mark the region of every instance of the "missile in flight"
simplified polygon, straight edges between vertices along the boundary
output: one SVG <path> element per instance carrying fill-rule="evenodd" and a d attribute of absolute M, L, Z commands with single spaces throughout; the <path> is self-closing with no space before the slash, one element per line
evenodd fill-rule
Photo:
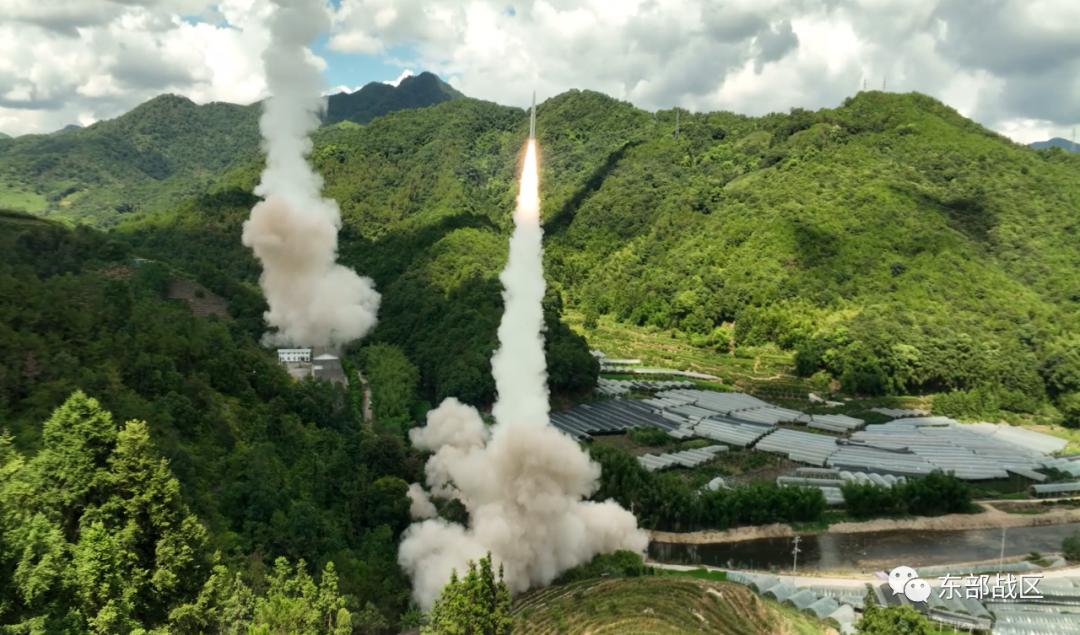
<path fill-rule="evenodd" d="M 531 111 L 529 139 L 535 139 L 536 108 L 535 97 L 535 90 L 533 95 Z"/>

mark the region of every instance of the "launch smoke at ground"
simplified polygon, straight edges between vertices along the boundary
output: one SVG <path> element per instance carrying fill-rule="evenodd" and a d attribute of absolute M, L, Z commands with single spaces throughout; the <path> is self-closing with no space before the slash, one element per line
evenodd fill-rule
<path fill-rule="evenodd" d="M 322 179 L 306 162 L 313 145 L 308 135 L 318 127 L 324 103 L 321 75 L 306 47 L 331 24 L 325 8 L 319 0 L 275 0 L 275 12 L 270 24 L 271 40 L 263 56 L 270 97 L 265 101 L 260 125 L 267 162 L 255 194 L 265 199 L 255 205 L 243 228 L 242 243 L 252 249 L 264 268 L 260 283 L 270 307 L 264 319 L 279 332 L 266 334 L 262 342 L 267 345 L 338 345 L 364 336 L 375 326 L 380 297 L 370 280 L 337 263 L 337 233 L 341 226 L 339 210 L 335 201 L 321 198 Z"/>
<path fill-rule="evenodd" d="M 574 441 L 549 424 L 542 305 L 544 290 L 536 149 L 531 139 L 526 154 L 508 262 L 503 274 L 505 310 L 498 333 L 500 346 L 491 363 L 499 396 L 493 410 L 497 425 L 487 429 L 476 409 L 450 398 L 428 414 L 426 426 L 409 432 L 415 447 L 435 452 L 426 465 L 426 483 L 432 495 L 461 500 L 469 514 L 469 528 L 437 518 L 427 492 L 415 484 L 409 491 L 414 518 L 427 518 L 406 530 L 399 552 L 399 562 L 412 577 L 415 599 L 426 611 L 455 570 L 464 572 L 467 564 L 491 551 L 496 563 L 505 566 L 506 581 L 514 594 L 552 581 L 564 570 L 589 561 L 595 555 L 622 549 L 644 552 L 649 542 L 631 514 L 611 501 L 601 503 L 585 501 L 597 488 L 601 469 Z"/>

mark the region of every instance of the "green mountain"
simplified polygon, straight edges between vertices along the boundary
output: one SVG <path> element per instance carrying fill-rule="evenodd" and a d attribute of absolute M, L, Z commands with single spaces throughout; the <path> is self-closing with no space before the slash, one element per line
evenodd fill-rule
<path fill-rule="evenodd" d="M 135 212 L 164 211 L 217 185 L 224 169 L 257 159 L 261 138 L 258 126 L 261 106 L 220 103 L 197 105 L 182 96 L 164 95 L 144 103 L 123 116 L 84 128 L 72 125 L 49 135 L 26 135 L 0 146 L 0 205 L 64 221 L 110 228 Z M 463 96 L 429 72 L 403 80 L 397 87 L 375 82 L 352 94 L 337 94 L 328 99 L 327 123 L 350 121 L 361 125 L 395 110 L 424 107 Z"/>
<path fill-rule="evenodd" d="M 1080 157 L 1034 152 L 974 123 L 937 101 L 918 94 L 859 93 L 837 108 L 749 118 L 725 112 L 682 116 L 679 139 L 674 139 L 675 112 L 648 113 L 596 93 L 571 91 L 540 105 L 538 125 L 548 271 L 555 301 L 593 317 L 604 314 L 632 326 L 682 331 L 705 350 L 725 351 L 732 336 L 737 349 L 794 351 L 799 372 L 826 386 L 834 378 L 851 394 L 896 394 L 961 390 L 953 412 L 1041 411 L 1051 401 L 1076 420 L 1080 355 L 1070 334 L 1078 330 L 1080 243 L 1076 242 Z M 430 108 L 397 112 L 357 129 L 323 129 L 311 160 L 326 179 L 325 193 L 340 202 L 343 220 L 341 259 L 376 280 L 386 299 L 376 337 L 401 346 L 419 367 L 430 394 L 491 398 L 491 385 L 484 373 L 494 331 L 498 286 L 528 118 L 526 111 L 458 98 Z M 259 270 L 238 239 L 252 199 L 218 191 L 168 213 L 135 219 L 118 230 L 142 250 L 207 264 L 253 282 Z M 229 177 L 249 192 L 260 167 L 257 162 Z M 481 333 L 484 344 L 469 354 L 459 337 Z"/>
<path fill-rule="evenodd" d="M 1070 152 L 1080 152 L 1080 145 L 1065 139 L 1056 137 L 1047 141 L 1035 142 L 1029 145 L 1034 149 L 1041 149 L 1057 147 Z"/>
<path fill-rule="evenodd" d="M 11 139 L 13 138 L 11 136 L 6 134 L 7 133 L 0 132 L 0 140 L 4 140 Z"/>
<path fill-rule="evenodd" d="M 0 178 L 6 189 L 0 190 L 0 205 L 46 216 L 108 226 L 132 211 L 165 209 L 206 190 L 214 174 L 239 158 L 251 159 L 259 153 L 258 107 L 216 103 L 199 106 L 182 96 L 162 95 L 143 104 L 121 117 L 57 135 L 26 135 L 0 146 Z"/>
<path fill-rule="evenodd" d="M 400 110 L 414 108 L 422 108 L 465 96 L 428 71 L 424 72 L 418 75 L 404 78 L 397 87 L 379 82 L 370 82 L 355 93 L 338 93 L 329 97 L 324 123 L 331 124 L 348 121 L 360 124 L 366 124 L 375 118 Z"/>
<path fill-rule="evenodd" d="M 61 134 L 75 130 L 81 130 L 82 126 L 75 124 L 68 124 L 62 128 L 53 132 L 48 134 L 55 135 Z"/>

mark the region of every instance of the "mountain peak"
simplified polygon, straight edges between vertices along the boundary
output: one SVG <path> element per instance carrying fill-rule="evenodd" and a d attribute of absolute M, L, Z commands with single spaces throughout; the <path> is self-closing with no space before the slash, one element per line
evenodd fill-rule
<path fill-rule="evenodd" d="M 1049 140 L 1031 143 L 1030 146 L 1035 149 L 1040 149 L 1053 147 L 1057 147 L 1070 152 L 1080 153 L 1080 144 L 1074 142 L 1060 137 L 1055 137 Z"/>
<path fill-rule="evenodd" d="M 396 86 L 381 82 L 370 82 L 354 93 L 338 93 L 329 97 L 324 124 L 334 124 L 343 121 L 351 121 L 358 124 L 366 124 L 375 118 L 394 111 L 411 108 L 422 108 L 465 96 L 432 73 L 425 71 L 417 75 L 406 77 Z"/>
<path fill-rule="evenodd" d="M 62 128 L 51 133 L 52 135 L 56 135 L 76 130 L 82 129 L 82 126 L 77 124 L 68 124 Z"/>

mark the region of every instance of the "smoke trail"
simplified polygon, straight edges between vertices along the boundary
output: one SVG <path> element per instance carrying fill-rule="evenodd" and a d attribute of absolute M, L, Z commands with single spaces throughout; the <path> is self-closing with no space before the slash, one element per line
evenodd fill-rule
<path fill-rule="evenodd" d="M 242 243 L 251 248 L 264 267 L 259 281 L 270 307 L 264 316 L 269 326 L 278 328 L 278 332 L 263 335 L 263 345 L 336 345 L 365 336 L 375 325 L 380 298 L 372 281 L 337 263 L 337 232 L 342 227 L 337 202 L 321 197 L 322 180 L 305 161 L 313 146 L 309 134 L 320 126 L 319 113 L 323 110 L 322 79 L 306 47 L 322 31 L 330 26 L 328 13 L 319 0 L 274 0 L 276 7 L 270 24 L 271 42 L 262 56 L 271 95 L 264 103 L 260 124 L 267 163 L 254 193 L 265 199 L 254 206 L 243 228 Z"/>
<path fill-rule="evenodd" d="M 595 554 L 627 549 L 644 553 L 648 538 L 637 528 L 635 517 L 612 501 L 600 503 L 584 501 L 597 490 L 601 469 L 572 439 L 549 425 L 542 306 L 545 284 L 542 267 L 542 231 L 540 226 L 537 163 L 534 142 L 530 140 L 527 150 L 508 262 L 500 277 L 504 285 L 505 312 L 498 332 L 500 347 L 491 361 L 499 397 L 493 409 L 497 424 L 489 432 L 476 410 L 450 398 L 428 413 L 427 426 L 409 431 L 413 443 L 418 449 L 435 451 L 425 467 L 426 483 L 434 495 L 459 498 L 471 517 L 468 529 L 432 516 L 433 507 L 420 486 L 410 488 L 413 516 L 423 520 L 406 530 L 399 552 L 399 562 L 413 579 L 414 597 L 424 610 L 429 609 L 454 568 L 464 572 L 468 559 L 476 560 L 491 550 L 495 563 L 504 565 L 506 580 L 513 594 L 553 581 L 562 571 L 589 561 Z"/>

